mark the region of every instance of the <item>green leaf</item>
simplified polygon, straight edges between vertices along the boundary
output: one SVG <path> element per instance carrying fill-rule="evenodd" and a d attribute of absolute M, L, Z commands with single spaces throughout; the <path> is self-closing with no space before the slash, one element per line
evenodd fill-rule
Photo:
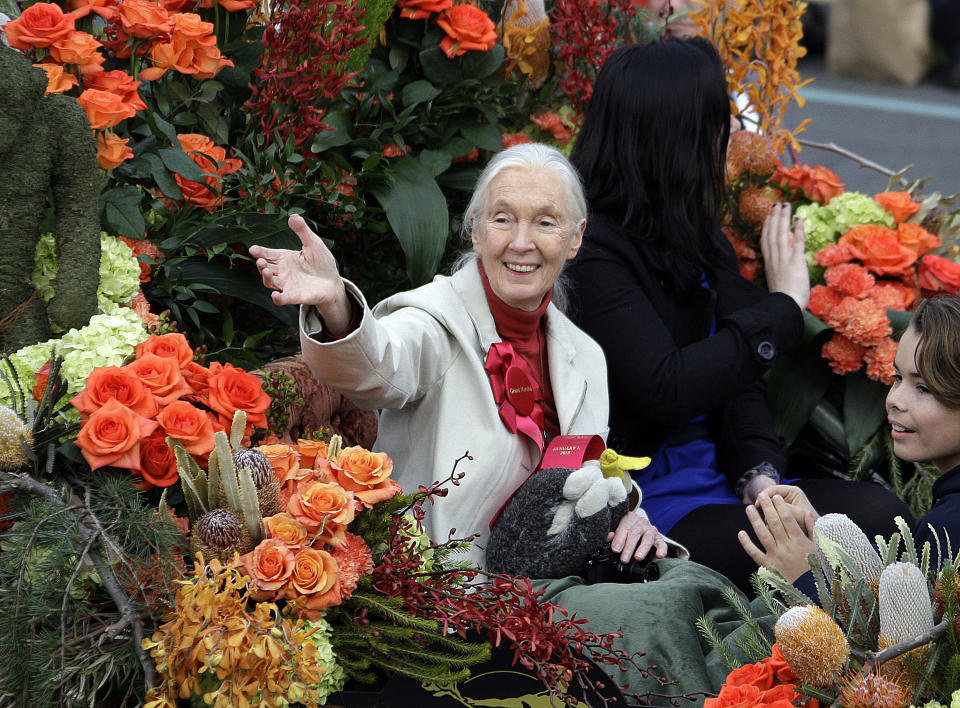
<path fill-rule="evenodd" d="M 150 167 L 150 175 L 162 192 L 168 197 L 175 200 L 183 200 L 183 195 L 178 185 L 172 175 L 165 167 L 162 161 L 158 155 L 154 153 L 147 153 L 141 157 Z"/>
<path fill-rule="evenodd" d="M 451 165 L 452 159 L 451 155 L 445 151 L 441 150 L 422 150 L 418 156 L 419 161 L 430 174 L 435 177 L 443 173 Z"/>
<path fill-rule="evenodd" d="M 462 71 L 464 76 L 481 80 L 493 75 L 502 64 L 505 56 L 505 51 L 502 45 L 496 44 L 493 48 L 485 52 L 477 51 L 469 51 L 462 56 Z"/>
<path fill-rule="evenodd" d="M 102 221 L 106 230 L 112 233 L 134 239 L 142 239 L 145 229 L 145 223 L 140 210 L 140 202 L 143 194 L 134 186 L 128 185 L 109 190 L 101 195 Z"/>
<path fill-rule="evenodd" d="M 809 342 L 798 350 L 781 359 L 768 375 L 767 384 L 767 397 L 776 432 L 789 444 L 793 442 L 807 422 L 814 409 L 826 392 L 832 377 L 831 371 L 819 353 L 821 344 L 818 338 Z"/>
<path fill-rule="evenodd" d="M 189 259 L 173 264 L 166 262 L 167 274 L 172 281 L 184 284 L 203 283 L 215 288 L 219 293 L 236 297 L 261 307 L 268 311 L 281 321 L 291 327 L 297 327 L 299 312 L 296 306 L 278 306 L 273 303 L 269 291 L 262 284 L 261 280 L 253 274 L 231 269 L 219 263 L 209 262 L 204 259 Z M 188 313 L 194 310 L 187 309 Z"/>
<path fill-rule="evenodd" d="M 175 172 L 181 175 L 185 179 L 197 182 L 204 182 L 204 174 L 200 167 L 179 147 L 160 148 L 157 153 L 163 163 L 171 172 Z"/>
<path fill-rule="evenodd" d="M 443 254 L 449 229 L 449 214 L 445 198 L 433 176 L 414 158 L 403 156 L 391 162 L 385 170 L 390 183 L 371 187 L 371 191 L 385 211 L 388 220 L 400 243 L 406 258 L 406 270 L 411 283 L 416 286 L 426 282 L 435 274 Z"/>
<path fill-rule="evenodd" d="M 352 122 L 344 111 L 330 111 L 324 115 L 323 122 L 330 126 L 329 130 L 322 131 L 314 137 L 309 148 L 315 153 L 320 153 L 330 148 L 348 144 L 352 139 L 350 132 Z"/>
<path fill-rule="evenodd" d="M 410 53 L 410 48 L 399 43 L 393 43 L 390 48 L 389 55 L 389 63 L 391 69 L 401 72 L 405 69 L 409 61 Z"/>
<path fill-rule="evenodd" d="M 454 84 L 463 80 L 463 74 L 460 64 L 454 60 L 449 59 L 440 48 L 438 44 L 422 50 L 419 55 L 425 77 L 436 85 Z"/>
<path fill-rule="evenodd" d="M 437 177 L 437 182 L 443 187 L 467 193 L 472 193 L 479 174 L 479 170 L 476 166 L 464 165 L 453 167 Z"/>
<path fill-rule="evenodd" d="M 850 455 L 854 455 L 863 447 L 886 417 L 884 402 L 888 389 L 885 385 L 867 378 L 862 372 L 845 376 L 844 407 L 844 427 Z"/>
<path fill-rule="evenodd" d="M 218 308 L 209 302 L 202 300 L 197 300 L 190 306 L 194 309 L 205 313 L 212 314 L 216 314 L 219 312 Z"/>
<path fill-rule="evenodd" d="M 484 150 L 492 152 L 499 152 L 502 148 L 502 137 L 497 127 L 488 123 L 483 124 L 466 126 L 460 130 L 463 136 L 477 147 Z"/>
<path fill-rule="evenodd" d="M 899 337 L 907 328 L 913 313 L 897 310 L 887 309 L 886 314 L 891 323 L 894 338 Z"/>
<path fill-rule="evenodd" d="M 179 146 L 179 141 L 175 130 L 173 126 L 160 116 L 148 110 L 146 114 L 150 123 L 152 128 L 155 127 L 154 133 L 159 137 L 166 137 L 172 145 Z M 172 84 L 171 87 L 177 84 Z"/>
<path fill-rule="evenodd" d="M 411 106 L 425 102 L 430 101 L 442 92 L 427 80 L 420 80 L 405 85 L 402 91 L 401 99 L 404 106 Z"/>
<path fill-rule="evenodd" d="M 803 311 L 804 324 L 804 341 L 809 342 L 822 332 L 826 331 L 830 329 L 826 324 L 806 310 Z"/>
<path fill-rule="evenodd" d="M 176 125 L 192 126 L 198 122 L 196 115 L 190 112 L 185 111 L 181 111 L 172 118 L 172 122 Z"/>

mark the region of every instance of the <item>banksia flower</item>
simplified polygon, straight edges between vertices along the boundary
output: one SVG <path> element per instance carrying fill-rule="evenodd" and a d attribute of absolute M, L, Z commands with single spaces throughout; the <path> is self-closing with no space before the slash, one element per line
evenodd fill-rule
<path fill-rule="evenodd" d="M 33 444 L 33 437 L 30 429 L 16 414 L 13 410 L 5 406 L 0 406 L 0 470 L 7 471 L 14 471 L 27 465 L 29 461 L 20 438 L 31 448 Z"/>
<path fill-rule="evenodd" d="M 883 570 L 883 563 L 864 532 L 848 517 L 844 514 L 831 513 L 819 517 L 814 526 L 815 537 L 821 536 L 839 545 L 854 561 L 858 570 L 870 584 L 875 595 L 877 593 L 880 577 Z M 828 571 L 830 563 L 817 543 L 817 554 L 824 571 Z"/>
<path fill-rule="evenodd" d="M 880 579 L 878 597 L 880 624 L 878 648 L 883 649 L 903 641 L 917 638 L 932 629 L 934 625 L 933 609 L 925 576 L 914 564 L 905 562 L 897 562 L 885 568 Z M 929 646 L 916 648 L 883 664 L 881 669 L 884 676 L 903 675 L 912 695 L 919 677 L 912 669 L 913 662 L 910 657 L 924 667 L 928 658 Z"/>
<path fill-rule="evenodd" d="M 239 475 L 241 469 L 247 468 L 250 472 L 257 494 L 261 516 L 268 517 L 282 512 L 285 508 L 280 496 L 280 485 L 276 480 L 269 458 L 261 451 L 257 449 L 239 449 L 232 455 L 236 469 Z"/>
<path fill-rule="evenodd" d="M 192 555 L 201 552 L 207 558 L 215 558 L 225 561 L 230 560 L 236 553 L 245 554 L 253 548 L 254 544 L 241 517 L 232 510 L 219 508 L 206 513 L 194 524 L 191 534 L 190 550 Z"/>
<path fill-rule="evenodd" d="M 818 686 L 833 685 L 849 658 L 850 648 L 843 632 L 830 616 L 820 608 L 812 605 L 790 607 L 775 624 L 774 633 L 784 659 L 802 683 Z"/>
<path fill-rule="evenodd" d="M 858 672 L 850 675 L 844 680 L 840 696 L 840 704 L 846 708 L 905 708 L 910 702 L 910 695 L 898 682 L 895 678 L 884 677 L 878 673 L 872 673 L 862 674 Z"/>

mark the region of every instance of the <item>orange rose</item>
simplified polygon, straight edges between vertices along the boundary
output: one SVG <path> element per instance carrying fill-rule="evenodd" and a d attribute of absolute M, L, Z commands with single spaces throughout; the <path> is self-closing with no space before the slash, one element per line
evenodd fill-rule
<path fill-rule="evenodd" d="M 271 538 L 282 542 L 291 549 L 296 550 L 309 544 L 309 532 L 305 526 L 288 513 L 284 512 L 263 519 L 267 534 Z"/>
<path fill-rule="evenodd" d="M 206 136 L 198 134 L 181 134 L 177 136 L 181 147 L 206 174 L 203 184 L 182 178 L 178 173 L 173 175 L 187 202 L 204 209 L 211 210 L 220 206 L 223 199 L 220 178 L 241 168 L 243 162 L 234 158 L 227 159 L 224 148 L 217 146 Z"/>
<path fill-rule="evenodd" d="M 421 19 L 426 18 L 433 13 L 439 13 L 452 7 L 452 0 L 398 0 L 396 5 L 401 8 L 400 16 L 412 19 Z"/>
<path fill-rule="evenodd" d="M 193 392 L 193 398 L 198 398 L 205 401 L 208 395 L 210 371 L 206 368 L 200 365 L 195 362 L 191 361 L 185 367 L 181 368 L 181 374 L 192 390 Z"/>
<path fill-rule="evenodd" d="M 773 668 L 766 664 L 762 663 L 748 664 L 743 666 L 730 672 L 726 678 L 725 684 L 735 686 L 755 686 L 762 691 L 765 691 L 774 685 L 774 681 Z"/>
<path fill-rule="evenodd" d="M 102 65 L 106 58 L 98 50 L 103 45 L 87 32 L 79 31 L 73 31 L 50 46 L 51 57 L 62 64 L 72 64 L 77 66 L 81 74 L 85 75 L 98 73 L 103 71 Z"/>
<path fill-rule="evenodd" d="M 138 358 L 145 354 L 150 353 L 162 357 L 175 359 L 181 369 L 188 366 L 193 360 L 194 353 L 184 335 L 180 333 L 169 333 L 161 335 L 153 334 L 146 340 L 137 345 L 135 353 Z"/>
<path fill-rule="evenodd" d="M 93 470 L 109 465 L 136 470 L 140 470 L 140 442 L 158 426 L 157 422 L 144 418 L 120 403 L 115 399 L 111 399 L 102 407 L 95 411 L 83 425 L 76 439 L 76 445 L 81 448 L 82 455 Z"/>
<path fill-rule="evenodd" d="M 957 295 L 960 291 L 960 264 L 943 257 L 932 254 L 923 255 L 918 274 L 918 284 L 923 297 L 931 297 L 937 294 L 944 294 Z"/>
<path fill-rule="evenodd" d="M 772 176 L 770 181 L 795 192 L 802 192 L 809 200 L 821 202 L 826 205 L 834 197 L 844 193 L 844 184 L 839 181 L 839 177 L 830 170 L 822 166 L 811 167 L 803 164 L 796 164 L 789 168 L 779 164 Z"/>
<path fill-rule="evenodd" d="M 326 441 L 298 439 L 296 447 L 300 455 L 300 462 L 303 467 L 308 468 L 314 468 L 317 458 L 324 462 L 329 450 L 329 445 Z"/>
<path fill-rule="evenodd" d="M 919 225 L 914 223 L 902 222 L 897 227 L 897 233 L 900 243 L 916 252 L 919 256 L 941 245 L 940 239 Z"/>
<path fill-rule="evenodd" d="M 333 556 L 325 551 L 309 548 L 302 548 L 295 555 L 294 564 L 289 581 L 283 593 L 289 604 L 301 617 L 312 618 L 319 616 L 319 612 L 342 602 L 337 581 L 338 569 L 336 561 Z"/>
<path fill-rule="evenodd" d="M 99 132 L 97 136 L 97 160 L 98 164 L 102 169 L 109 170 L 115 168 L 127 160 L 131 159 L 135 156 L 132 150 L 128 145 L 129 139 L 121 138 L 112 133 L 106 132 Z"/>
<path fill-rule="evenodd" d="M 440 47 L 449 58 L 462 55 L 471 50 L 487 51 L 495 46 L 497 39 L 496 29 L 494 24 L 483 10 L 473 5 L 461 4 L 449 8 L 436 19 L 437 24 L 448 34 L 441 42 Z"/>
<path fill-rule="evenodd" d="M 113 127 L 123 121 L 136 115 L 137 109 L 131 105 L 124 102 L 120 96 L 109 92 L 93 89 L 87 89 L 82 92 L 77 101 L 85 110 L 93 130 Z"/>
<path fill-rule="evenodd" d="M 753 685 L 735 686 L 725 684 L 721 689 L 717 697 L 706 699 L 702 708 L 752 708 L 758 703 L 761 693 L 760 689 Z"/>
<path fill-rule="evenodd" d="M 121 70 L 111 70 L 84 77 L 84 89 L 95 89 L 114 94 L 120 97 L 122 101 L 136 110 L 145 110 L 146 106 L 139 94 L 139 87 L 142 81 L 134 81 L 130 75 Z"/>
<path fill-rule="evenodd" d="M 294 570 L 295 559 L 294 552 L 282 542 L 272 538 L 262 540 L 252 551 L 242 556 L 243 566 L 248 574 L 254 581 L 258 589 L 262 591 L 276 591 L 281 589 L 287 582 Z M 262 600 L 271 598 L 262 596 L 254 598 Z"/>
<path fill-rule="evenodd" d="M 25 52 L 32 47 L 48 47 L 73 31 L 77 12 L 64 14 L 59 4 L 40 2 L 26 8 L 19 17 L 3 25 L 3 31 L 10 46 Z"/>
<path fill-rule="evenodd" d="M 78 17 L 87 16 L 91 11 L 102 17 L 108 21 L 110 21 L 117 15 L 118 0 L 68 0 L 68 7 L 72 10 L 78 10 Z"/>
<path fill-rule="evenodd" d="M 766 690 L 762 691 L 760 698 L 761 703 L 758 705 L 769 706 L 776 708 L 792 706 L 796 700 L 803 698 L 801 694 L 797 693 L 791 684 L 778 684 Z"/>
<path fill-rule="evenodd" d="M 206 413 L 198 409 L 186 401 L 178 400 L 167 405 L 157 416 L 157 420 L 168 435 L 180 441 L 190 454 L 200 456 L 207 456 L 214 448 L 214 430 Z"/>
<path fill-rule="evenodd" d="M 921 204 L 912 200 L 909 192 L 902 191 L 875 194 L 874 198 L 882 207 L 893 215 L 895 222 L 899 224 L 907 219 L 921 208 Z"/>
<path fill-rule="evenodd" d="M 853 256 L 861 261 L 870 270 L 880 275 L 901 275 L 917 260 L 917 252 L 901 244 L 896 232 L 883 226 L 871 224 L 864 224 L 853 227 L 838 240 L 838 244 L 848 246 Z"/>
<path fill-rule="evenodd" d="M 216 362 L 210 366 L 211 375 L 208 381 L 209 391 L 209 406 L 223 417 L 228 425 L 237 410 L 246 411 L 248 424 L 262 428 L 267 428 L 267 421 L 264 413 L 271 403 L 269 395 L 263 392 L 260 379 L 253 375 L 228 363 L 223 365 Z"/>
<path fill-rule="evenodd" d="M 160 4 L 151 0 L 124 0 L 119 6 L 119 19 L 124 32 L 131 37 L 143 39 L 158 37 L 165 37 L 169 34 L 171 27 L 171 22 L 169 14 Z"/>
<path fill-rule="evenodd" d="M 69 402 L 85 416 L 89 416 L 102 407 L 110 400 L 115 400 L 134 411 L 138 415 L 151 419 L 156 415 L 158 407 L 154 396 L 138 377 L 121 367 L 112 366 L 95 368 L 87 379 L 85 389 Z"/>
<path fill-rule="evenodd" d="M 144 480 L 156 487 L 169 487 L 179 481 L 177 461 L 172 449 L 167 445 L 166 436 L 163 431 L 158 429 L 153 432 L 150 436 L 141 441 L 141 458 L 140 472 Z"/>
<path fill-rule="evenodd" d="M 57 63 L 51 62 L 46 62 L 32 65 L 43 70 L 47 73 L 48 84 L 44 94 L 63 93 L 78 85 L 77 77 L 72 74 L 65 72 L 63 66 Z"/>
<path fill-rule="evenodd" d="M 401 491 L 399 486 L 390 478 L 393 468 L 392 460 L 384 453 L 376 453 L 354 446 L 342 450 L 332 468 L 338 483 L 345 489 L 354 493 L 367 508 L 380 501 L 391 498 Z"/>
<path fill-rule="evenodd" d="M 796 681 L 797 677 L 787 663 L 780 650 L 778 643 L 774 643 L 771 652 L 771 656 L 763 661 L 771 667 L 777 679 L 782 682 L 787 683 L 792 683 Z"/>
<path fill-rule="evenodd" d="M 315 481 L 304 483 L 290 498 L 287 507 L 288 512 L 314 534 L 322 529 L 325 536 L 331 524 L 345 526 L 353 520 L 355 514 L 354 495 L 336 484 Z"/>
<path fill-rule="evenodd" d="M 260 445 L 257 449 L 265 455 L 270 462 L 275 477 L 279 484 L 284 485 L 290 478 L 295 476 L 299 469 L 299 454 L 294 446 L 283 444 L 275 444 L 271 445 Z"/>
<path fill-rule="evenodd" d="M 141 380 L 157 399 L 160 404 L 166 405 L 181 397 L 192 393 L 190 386 L 185 382 L 181 374 L 176 360 L 147 353 L 122 368 Z"/>

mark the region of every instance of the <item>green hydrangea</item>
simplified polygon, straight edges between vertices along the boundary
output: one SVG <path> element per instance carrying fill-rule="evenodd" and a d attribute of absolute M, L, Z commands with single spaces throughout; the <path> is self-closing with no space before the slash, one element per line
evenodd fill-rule
<path fill-rule="evenodd" d="M 129 305 L 139 289 L 140 266 L 131 249 L 119 238 L 101 232 L 100 282 L 97 293 L 99 309 L 105 312 L 112 304 Z M 48 303 L 54 294 L 54 285 L 58 268 L 53 233 L 42 234 L 37 246 L 32 279 L 44 303 Z"/>
<path fill-rule="evenodd" d="M 323 675 L 317 688 L 320 695 L 319 703 L 323 705 L 329 695 L 342 689 L 346 681 L 346 676 L 344 670 L 337 662 L 330 639 L 333 629 L 325 619 L 321 618 L 316 620 L 305 620 L 305 626 L 309 629 L 315 629 L 310 639 L 317 647 L 319 657 L 326 666 L 327 670 Z"/>
<path fill-rule="evenodd" d="M 797 215 L 804 220 L 806 239 L 806 249 L 808 257 L 835 242 L 838 238 L 852 227 L 862 224 L 878 224 L 892 228 L 895 222 L 893 216 L 871 197 L 857 192 L 847 192 L 832 199 L 828 205 L 810 204 L 797 208 Z"/>
<path fill-rule="evenodd" d="M 946 708 L 948 707 L 937 701 L 929 701 L 929 702 L 920 706 L 911 705 L 911 708 Z M 960 690 L 953 692 L 950 703 L 949 708 L 960 708 Z"/>
<path fill-rule="evenodd" d="M 32 390 L 34 376 L 50 359 L 54 346 L 63 358 L 62 373 L 68 383 L 68 398 L 76 395 L 82 390 L 88 377 L 95 367 L 122 365 L 125 359 L 133 355 L 137 345 L 147 339 L 149 335 L 139 317 L 133 310 L 109 303 L 106 311 L 94 316 L 86 326 L 80 329 L 71 329 L 59 339 L 53 339 L 20 349 L 10 357 L 17 378 L 25 391 Z M 9 387 L 3 386 L 0 392 L 0 403 L 6 404 L 11 401 Z M 10 376 L 9 368 L 4 364 L 3 374 Z"/>

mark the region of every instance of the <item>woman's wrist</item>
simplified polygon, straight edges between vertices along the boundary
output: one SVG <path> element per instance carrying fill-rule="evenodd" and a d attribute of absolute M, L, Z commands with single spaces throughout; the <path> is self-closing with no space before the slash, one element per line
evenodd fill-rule
<path fill-rule="evenodd" d="M 780 482 L 780 474 L 770 462 L 764 461 L 746 471 L 737 481 L 734 488 L 735 494 L 746 503 L 753 503 L 758 493 L 765 487 L 775 485 Z"/>

